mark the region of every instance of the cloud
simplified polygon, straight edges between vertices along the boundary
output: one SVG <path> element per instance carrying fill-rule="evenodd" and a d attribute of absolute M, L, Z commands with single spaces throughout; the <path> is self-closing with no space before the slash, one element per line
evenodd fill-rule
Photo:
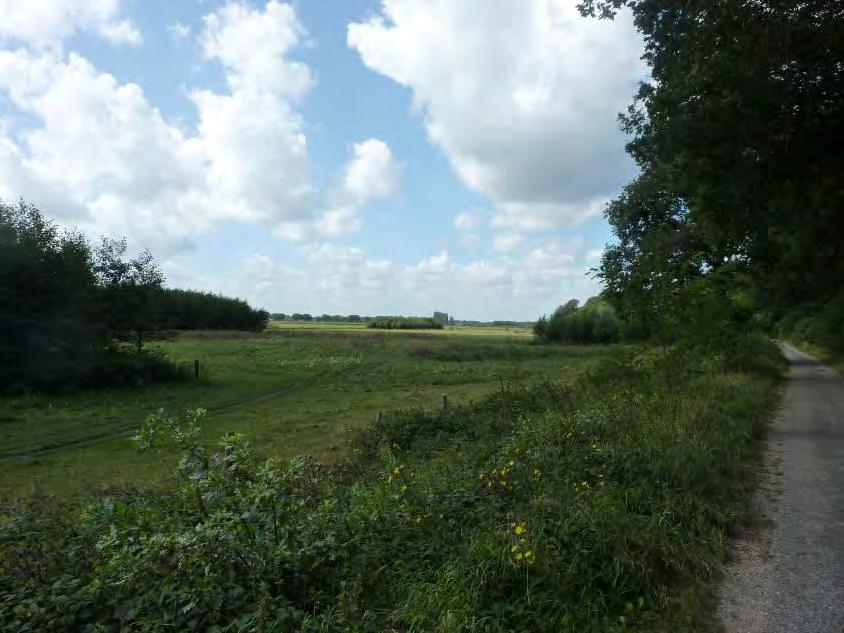
<path fill-rule="evenodd" d="M 340 236 L 360 228 L 359 209 L 369 201 L 396 193 L 401 171 L 387 143 L 373 138 L 355 144 L 339 190 L 323 194 L 312 186 L 307 139 L 297 104 L 314 83 L 308 67 L 288 58 L 306 36 L 291 6 L 270 0 L 262 10 L 239 4 L 227 4 L 206 16 L 200 38 L 206 62 L 221 64 L 227 87 L 221 91 L 195 90 L 188 95 L 199 116 L 195 131 L 187 131 L 165 120 L 136 83 L 123 84 L 110 74 L 101 72 L 79 54 L 37 49 L 0 50 L 0 95 L 6 93 L 14 107 L 27 115 L 27 125 L 14 137 L 0 119 L 0 195 L 7 198 L 26 197 L 60 220 L 93 232 L 130 236 L 138 244 L 151 245 L 166 252 L 188 247 L 192 238 L 227 220 L 258 223 L 285 237 Z"/>
<path fill-rule="evenodd" d="M 411 89 L 416 109 L 423 114 L 428 137 L 442 149 L 465 184 L 491 199 L 496 206 L 495 225 L 506 229 L 532 230 L 575 225 L 594 215 L 629 177 L 632 167 L 624 152 L 624 140 L 617 128 L 616 114 L 624 109 L 645 69 L 640 57 L 642 44 L 626 12 L 612 21 L 583 19 L 570 0 L 382 0 L 380 15 L 348 26 L 348 44 L 357 50 L 366 66 Z"/>
<path fill-rule="evenodd" d="M 5 149 L 0 165 L 0 186 L 6 197 L 24 196 L 42 205 L 49 204 L 49 213 L 69 222 L 95 224 L 110 233 L 136 232 L 142 236 L 164 235 L 178 239 L 203 228 L 209 218 L 196 207 L 208 193 L 203 184 L 203 158 L 196 144 L 176 128 L 167 124 L 156 109 L 152 108 L 136 84 L 119 84 L 111 75 L 99 73 L 88 61 L 72 53 L 65 62 L 51 53 L 0 51 L 0 90 L 8 93 L 14 105 L 38 119 L 41 125 L 21 133 L 19 146 L 0 128 L 0 143 Z"/>
<path fill-rule="evenodd" d="M 140 33 L 129 20 L 121 18 L 121 0 L 3 0 L 0 4 L 0 44 L 5 40 L 40 48 L 60 47 L 63 41 L 78 31 L 90 31 L 114 43 L 138 45 L 142 40 Z"/>
<path fill-rule="evenodd" d="M 360 205 L 376 198 L 385 198 L 395 194 L 399 187 L 400 169 L 393 156 L 390 148 L 384 141 L 372 138 L 353 145 L 353 157 L 346 169 L 343 184 L 344 191 Z"/>
<path fill-rule="evenodd" d="M 480 223 L 482 216 L 481 212 L 476 210 L 463 211 L 454 217 L 453 224 L 458 231 L 465 232 L 471 232 L 477 229 Z"/>
<path fill-rule="evenodd" d="M 360 215 L 361 208 L 371 201 L 394 196 L 400 187 L 401 166 L 395 159 L 389 146 L 379 139 L 371 138 L 352 145 L 352 156 L 344 169 L 342 182 L 336 190 L 322 195 L 316 214 L 310 219 L 279 223 L 275 228 L 276 234 L 289 240 L 301 241 L 306 239 L 335 238 L 357 232 L 362 226 Z"/>
<path fill-rule="evenodd" d="M 521 256 L 459 261 L 445 250 L 414 262 L 400 264 L 370 257 L 358 247 L 315 241 L 299 247 L 300 263 L 283 265 L 263 254 L 253 254 L 241 260 L 226 278 L 194 281 L 193 272 L 168 265 L 166 272 L 175 283 L 232 293 L 273 311 L 375 315 L 380 314 L 430 314 L 435 310 L 444 310 L 461 318 L 485 320 L 506 319 L 531 320 L 573 297 L 583 300 L 597 292 L 597 283 L 585 275 L 588 268 L 582 250 L 565 250 L 552 245 L 527 251 Z"/>
<path fill-rule="evenodd" d="M 192 30 L 190 26 L 182 24 L 183 23 L 177 21 L 169 26 L 167 30 L 174 37 L 181 40 L 188 39 L 192 34 Z"/>
<path fill-rule="evenodd" d="M 219 60 L 226 72 L 226 79 L 232 91 L 253 94 L 271 93 L 295 102 L 314 85 L 311 73 L 305 64 L 288 59 L 288 54 L 301 44 L 306 32 L 298 20 L 292 6 L 273 0 L 269 0 L 262 11 L 241 3 L 229 3 L 204 17 L 205 30 L 202 36 L 202 47 L 206 58 Z"/>
<path fill-rule="evenodd" d="M 524 236 L 517 233 L 512 232 L 503 234 L 495 236 L 493 243 L 494 250 L 504 253 L 515 251 L 521 249 L 525 244 Z"/>

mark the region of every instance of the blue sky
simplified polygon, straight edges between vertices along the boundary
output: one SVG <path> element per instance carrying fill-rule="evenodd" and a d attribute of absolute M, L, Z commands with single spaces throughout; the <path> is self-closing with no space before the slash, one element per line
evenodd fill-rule
<path fill-rule="evenodd" d="M 428 314 L 438 309 L 469 319 L 532 319 L 572 297 L 586 298 L 599 289 L 586 274 L 611 236 L 600 210 L 635 173 L 615 121 L 643 76 L 640 42 L 626 15 L 613 22 L 583 20 L 568 0 L 329 0 L 225 2 L 189 0 L 5 0 L 0 3 L 0 198 L 26 197 L 63 225 L 79 227 L 91 234 L 125 235 L 133 249 L 150 248 L 172 284 L 237 295 L 275 312 Z"/>

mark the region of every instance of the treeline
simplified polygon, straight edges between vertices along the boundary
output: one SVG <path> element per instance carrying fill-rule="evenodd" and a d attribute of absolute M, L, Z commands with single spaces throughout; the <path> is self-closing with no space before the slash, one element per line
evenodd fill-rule
<path fill-rule="evenodd" d="M 617 343 L 625 332 L 621 321 L 613 307 L 606 301 L 598 297 L 592 297 L 580 308 L 578 300 L 574 299 L 557 308 L 550 317 L 542 316 L 534 326 L 534 334 L 541 340 L 549 342 L 561 342 L 582 344 L 595 343 Z"/>
<path fill-rule="evenodd" d="M 372 317 L 363 317 L 359 315 L 334 315 L 324 314 L 315 316 L 308 313 L 294 313 L 290 314 L 280 313 L 271 313 L 270 318 L 275 321 L 313 322 L 348 323 L 362 323 Z"/>
<path fill-rule="evenodd" d="M 430 329 L 443 329 L 445 324 L 430 317 L 411 317 L 389 316 L 381 316 L 370 320 L 367 324 L 368 328 L 393 330 Z"/>
<path fill-rule="evenodd" d="M 156 298 L 159 329 L 168 330 L 250 330 L 259 331 L 265 328 L 270 317 L 268 312 L 253 308 L 245 301 L 205 292 L 177 289 L 162 289 Z"/>
<path fill-rule="evenodd" d="M 0 392 L 30 389 L 54 390 L 177 379 L 181 377 L 179 369 L 142 347 L 151 334 L 166 328 L 261 328 L 267 314 L 250 309 L 245 303 L 201 293 L 163 289 L 164 276 L 148 251 L 130 259 L 124 240 L 102 239 L 96 246 L 78 231 L 62 231 L 27 202 L 11 205 L 0 202 Z"/>

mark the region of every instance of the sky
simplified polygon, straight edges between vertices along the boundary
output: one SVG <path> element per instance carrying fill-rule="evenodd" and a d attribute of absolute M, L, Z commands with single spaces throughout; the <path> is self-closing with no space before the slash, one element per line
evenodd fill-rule
<path fill-rule="evenodd" d="M 96 236 L 126 237 L 131 251 L 150 249 L 164 271 L 169 286 L 223 292 L 274 312 L 429 315 L 436 310 L 472 320 L 533 320 L 571 298 L 586 299 L 601 289 L 590 273 L 611 235 L 601 211 L 636 174 L 617 121 L 646 74 L 640 38 L 625 13 L 610 21 L 581 18 L 573 0 L 247 0 L 0 0 L 0 200 L 29 200 L 59 224 Z"/>

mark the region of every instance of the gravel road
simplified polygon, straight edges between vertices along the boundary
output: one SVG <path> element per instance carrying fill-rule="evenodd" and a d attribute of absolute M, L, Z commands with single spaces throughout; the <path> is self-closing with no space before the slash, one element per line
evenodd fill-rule
<path fill-rule="evenodd" d="M 769 434 L 765 478 L 755 500 L 757 521 L 737 543 L 732 561 L 726 571 L 718 606 L 719 619 L 727 633 L 844 633 L 844 378 L 811 357 L 789 346 L 783 345 L 791 367 L 785 387 L 783 407 Z"/>

